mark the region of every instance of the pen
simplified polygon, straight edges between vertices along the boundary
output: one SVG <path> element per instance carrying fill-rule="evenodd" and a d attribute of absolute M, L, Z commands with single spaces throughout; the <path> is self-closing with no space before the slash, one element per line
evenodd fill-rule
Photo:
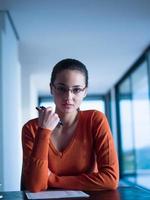
<path fill-rule="evenodd" d="M 43 106 L 39 106 L 41 107 L 36 107 L 36 108 L 39 112 L 40 109 L 44 110 L 46 108 Z"/>
<path fill-rule="evenodd" d="M 60 120 L 58 123 L 58 125 L 62 125 L 63 127 L 63 122 Z"/>

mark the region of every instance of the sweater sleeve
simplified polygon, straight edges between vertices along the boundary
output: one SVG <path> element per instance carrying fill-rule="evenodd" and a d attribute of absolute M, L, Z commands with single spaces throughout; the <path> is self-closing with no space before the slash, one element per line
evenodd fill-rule
<path fill-rule="evenodd" d="M 23 156 L 22 179 L 22 183 L 24 188 L 27 190 L 34 192 L 44 190 L 46 190 L 48 186 L 48 150 L 49 144 L 50 130 L 46 129 L 39 128 L 35 131 L 31 124 L 27 124 L 23 127 L 22 132 L 22 136 Z"/>
<path fill-rule="evenodd" d="M 116 153 L 112 136 L 108 123 L 106 118 L 102 113 L 96 112 L 93 117 L 92 120 L 92 129 L 94 140 L 94 145 L 96 154 L 97 162 L 97 172 L 85 173 L 81 174 L 77 176 L 58 176 L 52 173 L 50 174 L 49 179 L 49 187 L 55 187 L 67 189 L 86 190 L 92 191 L 93 190 L 115 189 L 117 188 L 119 179 L 119 171 L 117 154 Z"/>

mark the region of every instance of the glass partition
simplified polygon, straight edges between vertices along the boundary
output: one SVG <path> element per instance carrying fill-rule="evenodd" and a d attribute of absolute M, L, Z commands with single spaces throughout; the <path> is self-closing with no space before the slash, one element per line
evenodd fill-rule
<path fill-rule="evenodd" d="M 140 177 L 145 175 L 150 177 L 150 50 L 145 52 L 143 56 L 136 62 L 132 69 L 129 70 L 116 86 L 118 115 L 118 129 L 119 139 L 120 155 L 121 173 L 122 177 L 130 175 Z"/>
<path fill-rule="evenodd" d="M 121 134 L 122 153 L 122 166 L 123 174 L 126 174 L 135 173 L 135 157 L 134 142 L 133 127 L 132 108 L 132 100 L 130 78 L 127 78 L 121 85 L 119 88 L 119 98 L 120 116 Z"/>
<path fill-rule="evenodd" d="M 104 113 L 105 113 L 105 102 L 104 97 L 100 96 L 91 95 L 90 97 L 90 95 L 86 97 L 83 101 L 80 107 L 81 110 L 95 109 L 100 111 Z M 42 96 L 44 97 L 39 97 L 39 106 L 43 106 L 47 107 L 50 106 L 54 109 L 55 109 L 55 105 L 53 101 L 52 97 Z"/>
<path fill-rule="evenodd" d="M 149 170 L 150 170 L 150 158 L 149 154 L 150 150 L 150 110 L 149 97 L 148 80 L 147 63 L 146 61 L 132 74 L 131 78 L 132 82 L 132 93 L 133 113 L 133 117 L 134 121 L 133 122 L 134 128 L 135 146 L 137 173 L 142 172 Z"/>

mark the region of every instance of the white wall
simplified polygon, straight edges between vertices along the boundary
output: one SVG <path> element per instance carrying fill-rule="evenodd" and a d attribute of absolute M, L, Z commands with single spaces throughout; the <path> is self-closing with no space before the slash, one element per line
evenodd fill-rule
<path fill-rule="evenodd" d="M 2 95 L 2 87 L 1 89 L 2 83 L 2 75 L 1 77 L 2 71 L 2 56 L 1 52 L 2 48 L 1 50 L 2 38 L 2 25 L 3 17 L 0 11 L 0 183 L 4 182 L 3 181 L 3 164 L 2 166 L 3 155 L 2 140 L 3 140 L 2 135 L 2 113 L 1 115 L 2 111 L 2 105 L 1 107 L 2 103 L 2 97 L 1 99 Z M 1 191 L 1 187 L 0 185 L 0 189 Z"/>
<path fill-rule="evenodd" d="M 20 178 L 22 162 L 21 134 L 21 67 L 18 58 L 18 40 L 17 40 L 11 25 L 8 17 L 6 13 L 1 13 L 0 17 L 1 17 L 3 24 L 3 30 L 1 30 L 1 47 L 0 45 L 1 53 L 1 72 L 0 76 L 1 82 L 0 88 L 2 101 L 0 105 L 1 107 L 1 117 L 2 131 L 0 137 L 2 140 L 2 149 L 3 155 L 2 163 L 3 169 L 2 178 L 3 190 L 7 191 L 14 190 L 20 190 Z"/>
<path fill-rule="evenodd" d="M 35 80 L 36 75 L 30 74 L 26 69 L 24 66 L 22 69 L 22 125 L 32 118 L 36 118 L 37 116 L 37 110 L 35 108 L 38 104 L 38 95 L 39 93 L 37 84 L 36 79 Z M 40 84 L 41 79 L 39 77 L 38 83 Z"/>
<path fill-rule="evenodd" d="M 38 114 L 36 109 L 35 108 L 37 105 L 38 107 L 38 88 L 36 82 L 36 78 L 35 80 L 36 75 L 30 75 L 30 119 L 37 117 Z M 39 81 L 40 83 L 40 79 L 39 77 Z"/>
<path fill-rule="evenodd" d="M 22 83 L 22 125 L 30 119 L 29 112 L 30 114 L 30 74 L 28 74 L 28 72 L 25 67 L 22 67 L 22 72 L 21 70 L 22 75 L 21 75 L 22 77 L 22 81 L 21 79 Z"/>

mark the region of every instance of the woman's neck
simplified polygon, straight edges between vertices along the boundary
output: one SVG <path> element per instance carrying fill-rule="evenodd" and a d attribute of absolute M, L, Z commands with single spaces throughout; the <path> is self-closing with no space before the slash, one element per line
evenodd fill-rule
<path fill-rule="evenodd" d="M 57 109 L 56 112 L 59 116 L 61 121 L 62 121 L 63 125 L 63 126 L 70 127 L 71 126 L 76 122 L 78 114 L 78 111 L 77 111 L 70 113 L 64 113 L 66 114 L 59 112 Z"/>

